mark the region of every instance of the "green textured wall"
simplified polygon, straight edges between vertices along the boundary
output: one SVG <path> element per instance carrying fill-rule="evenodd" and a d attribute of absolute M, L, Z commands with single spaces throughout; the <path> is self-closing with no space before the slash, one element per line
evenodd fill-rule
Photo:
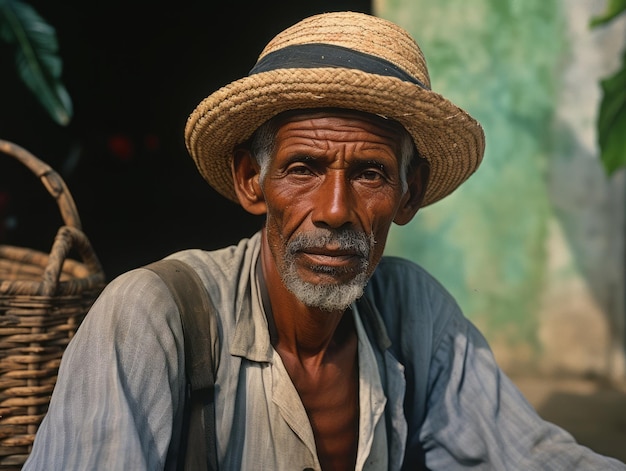
<path fill-rule="evenodd" d="M 482 123 L 486 133 L 487 149 L 482 166 L 457 192 L 431 207 L 424 208 L 408 226 L 392 229 L 386 253 L 407 256 L 427 268 L 452 292 L 465 312 L 492 341 L 533 351 L 537 344 L 538 314 L 547 259 L 545 248 L 551 209 L 546 181 L 547 164 L 552 143 L 550 130 L 556 104 L 558 70 L 566 50 L 560 2 L 553 0 L 443 0 L 437 1 L 385 0 L 374 5 L 376 14 L 394 21 L 406 28 L 417 40 L 427 59 L 433 89 L 468 111 Z"/>

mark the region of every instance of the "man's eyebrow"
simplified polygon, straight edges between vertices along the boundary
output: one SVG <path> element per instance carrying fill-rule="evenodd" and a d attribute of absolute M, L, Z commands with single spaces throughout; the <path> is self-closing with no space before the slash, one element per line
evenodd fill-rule
<path fill-rule="evenodd" d="M 369 158 L 369 159 L 364 160 L 359 162 L 363 165 L 372 166 L 383 168 L 387 167 L 389 165 L 385 162 L 381 160 Z"/>
<path fill-rule="evenodd" d="M 321 159 L 310 154 L 304 153 L 296 153 L 289 156 L 283 161 L 285 166 L 295 163 L 301 163 L 310 164 L 321 161 Z"/>
<path fill-rule="evenodd" d="M 360 160 L 355 160 L 353 163 L 354 166 L 360 168 L 375 167 L 381 170 L 387 169 L 390 166 L 388 162 L 382 159 L 370 158 Z"/>
<path fill-rule="evenodd" d="M 306 153 L 297 153 L 288 157 L 287 160 L 289 162 L 297 162 L 295 161 L 306 162 L 316 161 L 320 160 L 320 158 Z"/>

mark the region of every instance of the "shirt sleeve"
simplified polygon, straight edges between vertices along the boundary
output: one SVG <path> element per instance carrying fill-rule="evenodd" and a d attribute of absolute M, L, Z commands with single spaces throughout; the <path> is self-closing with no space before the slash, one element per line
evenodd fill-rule
<path fill-rule="evenodd" d="M 476 328 L 460 313 L 450 318 L 434 354 L 430 375 L 426 417 L 420 434 L 426 457 L 427 468 L 434 470 L 591 470 L 626 470 L 626 465 L 614 459 L 600 455 L 577 443 L 568 432 L 542 419 L 512 382 L 498 367 L 486 341 Z"/>
<path fill-rule="evenodd" d="M 163 470 L 173 432 L 182 419 L 181 403 L 184 392 L 184 375 L 177 374 L 184 369 L 182 330 L 177 309 L 163 282 L 152 272 L 140 269 L 122 275 L 111 282 L 96 301 L 64 353 L 47 415 L 40 426 L 30 455 L 23 470 L 69 471 L 74 470 Z"/>

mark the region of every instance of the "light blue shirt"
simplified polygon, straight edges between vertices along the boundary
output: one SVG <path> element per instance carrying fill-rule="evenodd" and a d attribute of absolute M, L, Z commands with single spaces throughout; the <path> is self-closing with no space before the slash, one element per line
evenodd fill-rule
<path fill-rule="evenodd" d="M 484 338 L 464 316 L 448 293 L 420 267 L 400 258 L 384 258 L 370 281 L 364 298 L 353 307 L 358 339 L 360 407 L 357 470 L 390 470 L 417 469 L 424 464 L 431 470 L 626 470 L 626 465 L 578 445 L 567 432 L 542 420 L 497 365 Z M 40 427 L 25 470 L 162 470 L 169 450 L 177 447 L 182 417 L 184 363 L 182 330 L 177 309 L 163 282 L 151 271 L 136 269 L 113 280 L 97 300 L 65 352 L 48 413 Z M 217 251 L 188 250 L 171 255 L 188 263 L 198 272 L 219 313 L 219 363 L 216 376 L 216 432 L 220 470 L 320 470 L 312 430 L 300 398 L 277 352 L 273 349 L 254 267 L 258 258 L 261 237 L 257 234 L 235 246 Z"/>

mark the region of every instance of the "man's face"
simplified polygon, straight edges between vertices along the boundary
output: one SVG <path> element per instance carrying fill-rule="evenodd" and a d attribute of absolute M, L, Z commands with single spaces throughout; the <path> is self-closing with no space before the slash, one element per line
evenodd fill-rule
<path fill-rule="evenodd" d="M 276 144 L 262 188 L 267 209 L 266 236 L 276 266 L 286 287 L 306 305 L 328 310 L 343 310 L 362 294 L 367 281 L 382 256 L 389 229 L 402 201 L 398 140 L 398 135 L 392 128 L 384 127 L 365 115 L 320 113 L 298 115 L 287 120 L 278 130 Z"/>

